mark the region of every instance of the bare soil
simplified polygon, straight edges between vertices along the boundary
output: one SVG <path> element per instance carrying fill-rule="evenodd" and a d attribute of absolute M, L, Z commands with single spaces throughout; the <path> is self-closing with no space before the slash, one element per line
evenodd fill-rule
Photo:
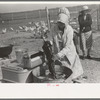
<path fill-rule="evenodd" d="M 42 50 L 42 46 L 43 44 L 42 39 L 34 39 L 33 33 L 19 32 L 20 33 L 12 32 L 8 32 L 10 33 L 0 34 L 0 42 L 1 46 L 3 44 L 14 44 L 13 50 L 11 54 L 11 57 L 14 58 L 15 58 L 15 50 L 19 48 L 28 48 L 29 52 L 32 51 L 37 51 Z M 85 81 L 85 83 L 99 83 L 100 81 L 100 32 L 95 32 L 94 34 L 93 32 L 93 37 L 94 41 L 93 44 L 93 48 L 91 52 L 92 59 L 89 59 L 81 60 L 81 62 L 83 66 L 84 72 L 84 76 L 86 76 Z"/>

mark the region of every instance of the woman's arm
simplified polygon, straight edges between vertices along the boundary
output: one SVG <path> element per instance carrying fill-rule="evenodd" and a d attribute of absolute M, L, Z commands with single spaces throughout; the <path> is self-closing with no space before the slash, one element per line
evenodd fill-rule
<path fill-rule="evenodd" d="M 57 54 L 60 58 L 63 58 L 70 50 L 71 44 L 73 40 L 73 29 L 70 29 L 68 33 L 65 34 L 67 34 L 65 38 L 66 38 L 65 41 L 66 39 L 65 44 L 64 48 Z"/>
<path fill-rule="evenodd" d="M 50 34 L 51 38 L 50 39 L 53 43 L 52 49 L 54 53 L 55 49 L 53 48 L 56 48 L 56 52 L 59 52 L 60 50 L 58 43 L 57 32 L 58 32 L 57 29 L 58 31 L 57 26 L 58 25 L 54 24 L 51 29 Z"/>
<path fill-rule="evenodd" d="M 87 17 L 86 20 L 82 21 L 81 20 L 81 25 L 85 27 L 86 26 L 88 26 L 92 24 L 92 18 L 90 14 L 87 14 L 86 17 Z"/>

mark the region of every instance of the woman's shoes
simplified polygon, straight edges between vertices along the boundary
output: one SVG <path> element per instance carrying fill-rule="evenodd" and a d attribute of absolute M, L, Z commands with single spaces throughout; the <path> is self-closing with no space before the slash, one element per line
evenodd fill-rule
<path fill-rule="evenodd" d="M 92 59 L 90 55 L 87 55 L 87 59 Z"/>
<path fill-rule="evenodd" d="M 83 55 L 82 58 L 83 61 L 85 59 L 85 55 Z"/>
<path fill-rule="evenodd" d="M 87 59 L 91 59 L 93 58 L 89 55 L 85 56 L 83 55 L 81 58 L 83 61 L 86 57 Z"/>

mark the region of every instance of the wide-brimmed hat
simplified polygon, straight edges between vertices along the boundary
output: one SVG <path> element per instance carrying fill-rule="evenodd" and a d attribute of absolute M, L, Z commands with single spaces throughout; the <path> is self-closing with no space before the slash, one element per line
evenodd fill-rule
<path fill-rule="evenodd" d="M 82 9 L 82 11 L 89 11 L 87 12 L 91 11 L 91 8 L 90 10 L 88 6 L 83 6 Z"/>

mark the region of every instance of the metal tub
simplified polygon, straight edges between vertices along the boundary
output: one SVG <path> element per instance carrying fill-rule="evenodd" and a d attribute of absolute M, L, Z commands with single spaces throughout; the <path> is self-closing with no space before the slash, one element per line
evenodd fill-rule
<path fill-rule="evenodd" d="M 0 48 L 0 57 L 7 57 L 11 54 L 13 47 L 13 45 L 1 45 Z"/>

